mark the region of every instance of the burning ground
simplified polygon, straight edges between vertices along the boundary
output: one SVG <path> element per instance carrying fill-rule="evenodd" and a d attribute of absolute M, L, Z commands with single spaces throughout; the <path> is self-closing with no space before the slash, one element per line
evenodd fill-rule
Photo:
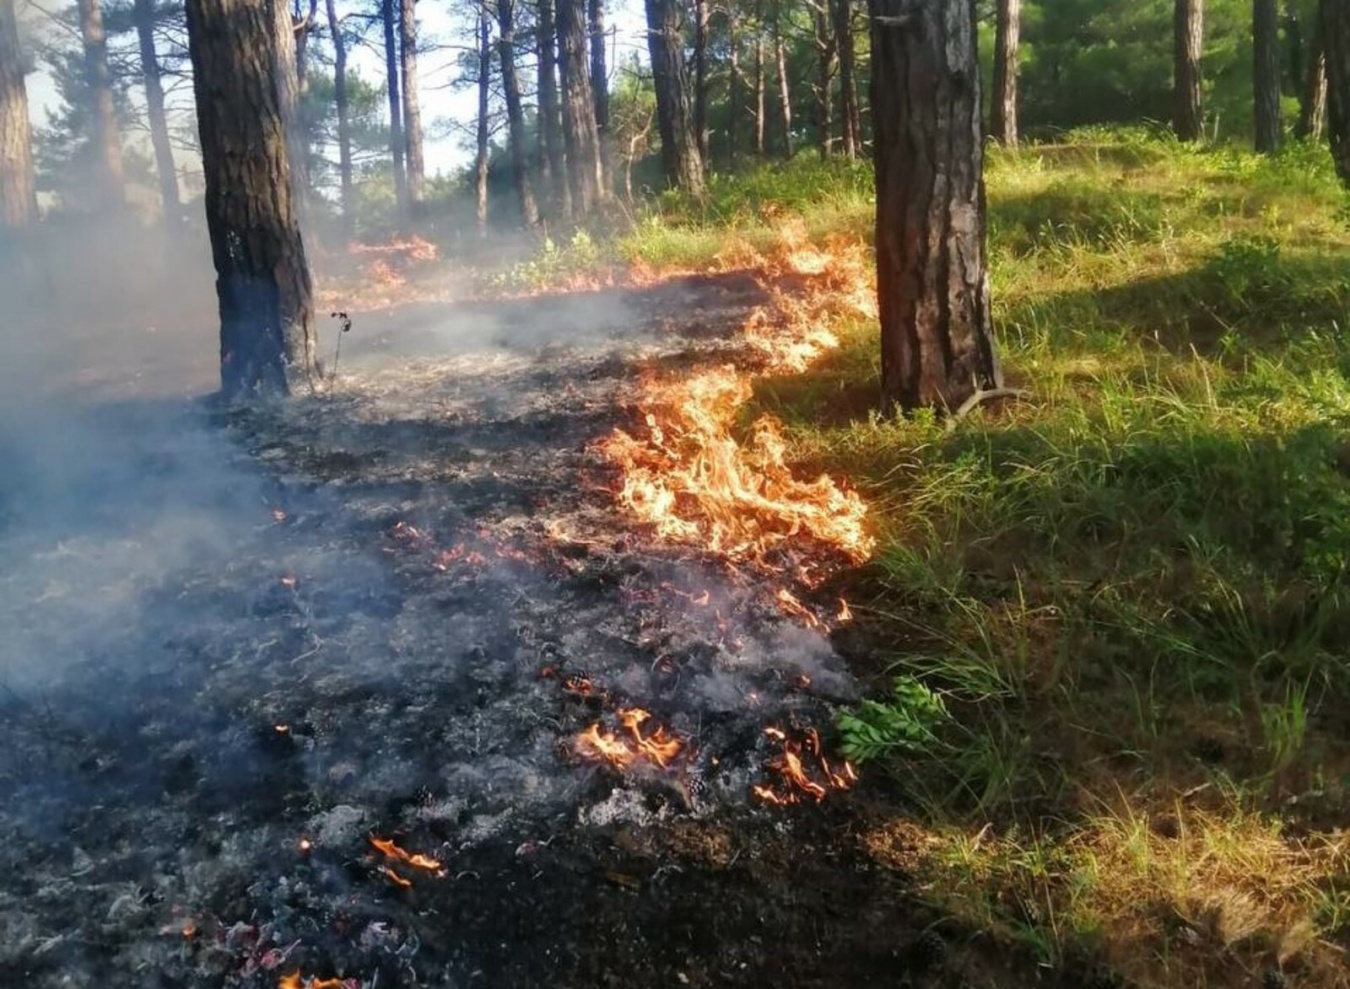
<path fill-rule="evenodd" d="M 6 680 L 0 703 L 0 981 L 7 985 L 293 987 L 707 985 L 957 984 L 986 961 L 941 960 L 897 868 L 880 868 L 862 837 L 875 793 L 830 751 L 829 714 L 858 690 L 828 636 L 848 608 L 816 591 L 825 574 L 867 553 L 862 503 L 827 480 L 803 483 L 779 468 L 771 423 L 742 449 L 722 445 L 749 372 L 788 368 L 830 342 L 812 333 L 842 289 L 824 262 L 792 256 L 773 269 L 665 281 L 643 288 L 358 315 L 333 378 L 284 409 L 244 412 L 118 399 L 80 410 L 66 435 L 84 438 L 68 451 L 5 449 L 16 466 L 0 524 L 0 612 Z"/>

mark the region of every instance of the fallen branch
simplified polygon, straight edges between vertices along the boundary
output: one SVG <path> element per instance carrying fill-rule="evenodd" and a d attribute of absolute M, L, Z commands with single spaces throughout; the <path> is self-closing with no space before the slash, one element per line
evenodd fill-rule
<path fill-rule="evenodd" d="M 1033 397 L 1031 392 L 1022 389 L 1006 388 L 998 388 L 978 390 L 963 402 L 949 418 L 947 424 L 948 431 L 954 429 L 958 422 L 975 409 L 986 402 L 1006 398 L 1027 401 Z"/>

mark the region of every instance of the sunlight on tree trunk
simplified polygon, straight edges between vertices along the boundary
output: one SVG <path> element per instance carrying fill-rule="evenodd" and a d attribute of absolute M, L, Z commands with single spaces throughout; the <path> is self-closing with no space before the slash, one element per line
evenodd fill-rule
<path fill-rule="evenodd" d="M 786 159 L 791 159 L 794 155 L 794 144 L 792 132 L 792 115 L 791 92 L 789 82 L 784 42 L 778 17 L 775 14 L 774 25 L 774 42 L 779 93 L 780 118 L 783 140 L 783 154 Z"/>
<path fill-rule="evenodd" d="M 845 156 L 852 158 L 857 156 L 861 148 L 861 114 L 859 108 L 856 75 L 856 49 L 853 24 L 853 0 L 831 0 L 838 57 L 841 105 L 842 151 Z"/>
<path fill-rule="evenodd" d="M 828 157 L 833 149 L 833 103 L 831 91 L 835 65 L 836 47 L 829 8 L 829 0 L 812 0 L 811 8 L 816 54 L 816 81 L 814 87 L 816 103 L 816 120 L 819 144 L 819 152 L 822 158 Z"/>
<path fill-rule="evenodd" d="M 0 228 L 12 231 L 29 227 L 37 221 L 36 181 L 25 78 L 25 59 L 20 46 L 13 0 L 0 0 Z"/>
<path fill-rule="evenodd" d="M 401 75 L 403 110 L 403 122 L 406 144 L 406 159 L 409 217 L 414 220 L 420 220 L 425 212 L 424 189 L 425 173 L 417 62 L 417 32 L 415 0 L 401 0 L 400 29 Z"/>
<path fill-rule="evenodd" d="M 986 243 L 980 90 L 973 5 L 932 0 L 870 0 L 873 63 L 874 153 L 877 197 L 875 230 L 882 345 L 882 397 L 884 408 L 908 410 L 924 406 L 956 409 L 977 391 L 1000 386 L 994 350 L 985 255 Z"/>
<path fill-rule="evenodd" d="M 80 30 L 83 42 L 90 115 L 93 123 L 93 143 L 95 151 L 95 180 L 100 207 L 120 207 L 126 195 L 120 132 L 116 117 L 111 74 L 108 61 L 107 44 L 99 0 L 77 0 Z"/>
<path fill-rule="evenodd" d="M 1203 112 L 1202 103 L 1203 0 L 1174 0 L 1173 131 L 1180 141 L 1198 141 L 1202 135 Z"/>
<path fill-rule="evenodd" d="M 587 216 L 605 198 L 594 102 L 590 81 L 586 47 L 586 24 L 584 0 L 558 0 L 555 7 L 562 102 L 563 135 L 567 154 L 567 175 L 571 188 L 574 215 Z"/>
<path fill-rule="evenodd" d="M 1323 46 L 1320 25 L 1315 25 L 1306 76 L 1300 95 L 1300 111 L 1295 132 L 1297 137 L 1304 140 L 1320 141 L 1324 129 L 1328 95 L 1328 83 L 1326 53 Z"/>
<path fill-rule="evenodd" d="M 1018 145 L 1018 80 L 1021 13 L 1021 0 L 998 0 L 991 108 L 991 137 L 1006 147 L 1012 148 Z"/>

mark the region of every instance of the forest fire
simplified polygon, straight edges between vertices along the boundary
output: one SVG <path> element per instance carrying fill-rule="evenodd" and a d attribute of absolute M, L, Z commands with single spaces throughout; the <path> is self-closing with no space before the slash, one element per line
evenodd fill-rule
<path fill-rule="evenodd" d="M 859 563 L 870 555 L 874 543 L 864 526 L 866 507 L 857 493 L 840 488 L 828 475 L 807 482 L 794 477 L 786 461 L 787 445 L 778 422 L 768 415 L 754 422 L 744 443 L 735 436 L 736 417 L 753 396 L 752 377 L 729 364 L 682 380 L 647 383 L 641 400 L 646 435 L 617 430 L 600 444 L 600 451 L 623 471 L 619 500 L 665 539 L 703 543 L 712 553 L 771 567 L 770 554 L 786 546 L 815 546 Z M 819 326 L 832 312 L 861 310 L 872 305 L 857 248 L 836 244 L 829 254 L 802 247 L 798 236 L 788 233 L 776 265 L 799 274 L 812 274 L 805 299 L 791 299 L 785 291 L 773 290 L 771 308 L 755 312 L 745 324 L 746 339 L 766 360 L 766 374 L 800 372 L 839 341 Z"/>
<path fill-rule="evenodd" d="M 281 976 L 278 982 L 278 989 L 349 989 L 360 984 L 355 980 L 336 978 L 322 978 L 303 975 L 297 970 L 289 974 Z"/>
<path fill-rule="evenodd" d="M 400 888 L 407 889 L 413 887 L 413 881 L 395 869 L 393 865 L 403 865 L 426 871 L 438 876 L 443 874 L 441 862 L 435 858 L 417 853 L 410 853 L 391 840 L 372 836 L 368 838 L 369 843 L 392 863 L 379 866 L 378 871 Z"/>
<path fill-rule="evenodd" d="M 629 737 L 602 730 L 599 723 L 593 724 L 576 738 L 577 752 L 585 757 L 607 762 L 616 768 L 625 768 L 643 759 L 665 769 L 681 752 L 683 745 L 679 740 L 669 736 L 664 727 L 658 726 L 652 733 L 643 736 L 641 726 L 652 717 L 649 712 L 638 707 L 619 711 L 619 718 Z"/>
<path fill-rule="evenodd" d="M 770 727 L 765 729 L 765 736 L 782 747 L 780 752 L 767 766 L 778 778 L 771 783 L 752 785 L 752 794 L 763 802 L 779 806 L 795 804 L 808 797 L 818 803 L 831 792 L 849 790 L 858 778 L 850 762 L 844 761 L 833 767 L 823 753 L 818 732 L 813 728 L 808 729 L 795 741 L 782 728 Z"/>

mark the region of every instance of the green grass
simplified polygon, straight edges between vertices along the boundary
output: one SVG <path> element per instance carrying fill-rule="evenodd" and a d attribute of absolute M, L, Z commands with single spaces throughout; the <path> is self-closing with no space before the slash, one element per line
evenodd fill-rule
<path fill-rule="evenodd" d="M 796 465 L 841 477 L 867 497 L 879 545 L 873 560 L 851 577 L 873 699 L 839 717 L 841 744 L 873 773 L 891 773 L 904 800 L 867 838 L 879 862 L 912 871 L 931 897 L 965 922 L 1024 948 L 1051 966 L 1092 958 L 1136 986 L 1249 986 L 1277 967 L 1303 986 L 1344 986 L 1350 935 L 1350 841 L 1338 830 L 1350 816 L 1350 202 L 1335 181 L 1325 148 L 1294 146 L 1276 158 L 1186 147 L 1144 133 L 1095 131 L 1013 153 L 992 152 L 988 164 L 990 264 L 1001 356 L 1010 381 L 1032 392 L 1032 401 L 978 410 L 951 429 L 931 415 L 889 419 L 876 414 L 877 327 L 863 320 L 835 327 L 843 343 L 803 375 L 761 379 L 746 419 L 768 411 L 783 421 Z M 610 261 L 696 269 L 743 245 L 768 246 L 785 217 L 798 217 L 813 238 L 869 236 L 872 212 L 867 166 L 804 159 L 715 183 L 706 202 L 665 197 L 602 249 Z M 915 825 L 924 828 L 921 856 L 895 853 Z"/>

